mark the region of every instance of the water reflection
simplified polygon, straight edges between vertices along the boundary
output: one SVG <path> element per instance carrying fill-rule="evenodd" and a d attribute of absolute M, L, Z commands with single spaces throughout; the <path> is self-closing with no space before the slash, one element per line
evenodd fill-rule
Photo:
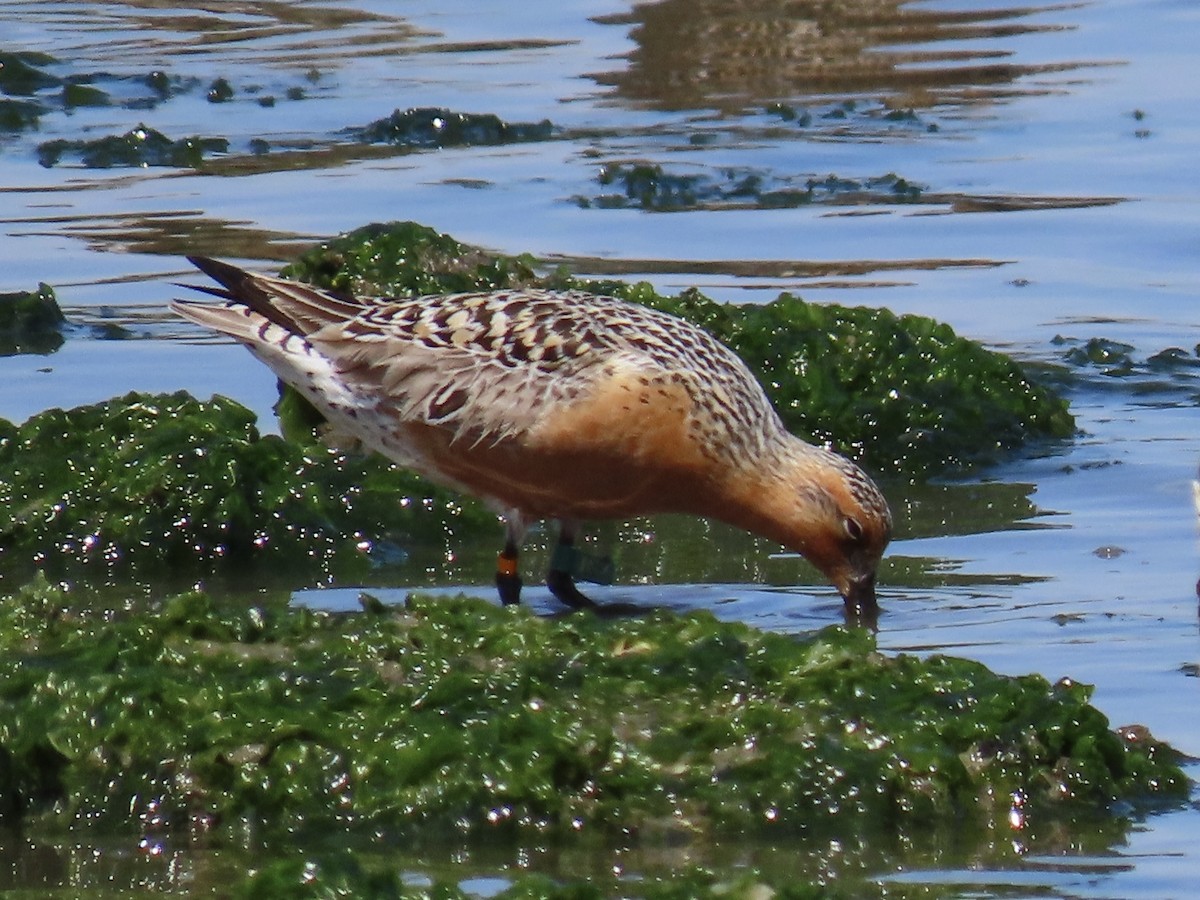
<path fill-rule="evenodd" d="M 1000 47 L 971 47 L 963 43 L 1065 28 L 1032 21 L 1030 17 L 1047 9 L 1026 6 L 959 11 L 929 8 L 899 0 L 854 0 L 833 4 L 816 0 L 747 0 L 740 2 L 665 0 L 635 7 L 630 13 L 605 17 L 597 21 L 629 28 L 637 47 L 629 56 L 628 69 L 594 75 L 595 81 L 613 88 L 620 97 L 660 109 L 717 108 L 735 110 L 743 104 L 807 94 L 842 94 L 885 91 L 896 93 L 895 104 L 914 108 L 997 96 L 1013 90 L 1016 79 L 1032 74 L 1074 68 L 1075 63 L 1031 64 L 1011 61 L 1011 50 Z"/>
<path fill-rule="evenodd" d="M 408 47 L 422 33 L 401 18 L 345 5 L 269 2 L 246 5 L 219 1 L 202 8 L 165 4 L 157 0 L 125 0 L 119 3 L 64 2 L 23 6 L 22 13 L 61 42 L 69 33 L 74 61 L 88 57 L 133 61 L 142 66 L 150 59 L 188 55 L 219 47 L 222 58 L 282 66 L 311 67 L 365 55 L 392 54 Z"/>
<path fill-rule="evenodd" d="M 603 846 L 583 835 L 579 841 L 515 841 L 499 834 L 486 841 L 416 840 L 399 845 L 383 835 L 370 842 L 347 834 L 341 839 L 367 867 L 400 869 L 415 889 L 436 880 L 454 885 L 471 896 L 489 896 L 532 871 L 570 885 L 586 877 L 612 895 L 641 896 L 638 885 L 670 880 L 699 867 L 733 871 L 756 870 L 771 874 L 758 891 L 735 896 L 771 896 L 767 884 L 789 875 L 799 882 L 830 883 L 843 880 L 856 886 L 855 896 L 890 896 L 897 888 L 926 886 L 920 896 L 962 896 L 946 888 L 971 886 L 977 896 L 1007 896 L 1016 886 L 1058 897 L 1088 895 L 1087 885 L 1104 884 L 1132 868 L 1129 854 L 1104 855 L 1129 840 L 1130 823 L 1102 824 L 1094 834 L 1074 838 L 1048 828 L 1034 839 L 1039 855 L 1022 856 L 1022 846 L 1006 834 L 964 833 L 943 827 L 903 834 L 881 823 L 867 833 L 848 836 L 838 833 L 832 817 L 784 840 L 754 839 L 733 835 L 690 835 L 683 841 L 667 821 L 664 834 L 615 839 Z M 111 838 L 86 827 L 64 834 L 39 829 L 31 836 L 0 830 L 0 891 L 42 896 L 106 895 L 106 891 L 221 896 L 250 872 L 281 855 L 256 848 L 251 838 L 242 846 L 216 845 L 195 833 L 169 842 L 150 835 Z"/>
<path fill-rule="evenodd" d="M 289 261 L 312 246 L 316 237 L 265 229 L 247 221 L 235 221 L 202 214 L 198 209 L 156 212 L 137 212 L 99 217 L 85 215 L 58 217 L 61 232 L 85 241 L 90 248 L 101 251 L 152 254 L 168 257 L 179 263 L 181 272 L 188 271 L 182 260 L 185 255 L 235 256 L 263 260 Z"/>
<path fill-rule="evenodd" d="M 616 587 L 593 591 L 598 602 L 620 602 L 685 609 L 728 603 L 739 604 L 738 618 L 769 617 L 771 628 L 793 628 L 796 614 L 805 617 L 801 629 L 817 629 L 837 620 L 841 605 L 818 571 L 797 554 L 780 552 L 780 546 L 721 523 L 688 516 L 662 516 L 586 524 L 583 549 L 592 555 L 611 555 L 616 565 Z M 1012 571 L 977 574 L 961 572 L 956 561 L 905 552 L 904 540 L 1051 527 L 1036 518 L 1041 514 L 1030 498 L 1035 486 L 1021 483 L 968 483 L 885 485 L 895 515 L 897 543 L 885 558 L 880 578 L 884 588 L 903 584 L 906 595 L 923 596 L 926 591 L 951 586 L 985 588 L 1044 580 Z M 400 602 L 409 589 L 437 588 L 489 597 L 494 573 L 494 548 L 477 540 L 445 535 L 433 541 L 402 544 L 396 563 L 378 567 L 368 584 L 389 589 L 387 602 Z M 522 552 L 522 566 L 530 585 L 539 586 L 553 548 L 553 530 L 537 524 Z M 357 609 L 357 593 L 314 591 L 304 603 L 317 607 L 346 602 Z M 559 612 L 562 608 L 548 599 L 544 612 Z"/>

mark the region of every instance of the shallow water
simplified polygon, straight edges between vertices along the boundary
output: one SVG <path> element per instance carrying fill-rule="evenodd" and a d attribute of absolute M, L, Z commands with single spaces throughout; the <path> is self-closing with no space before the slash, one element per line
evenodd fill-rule
<path fill-rule="evenodd" d="M 376 220 L 412 219 L 489 248 L 566 261 L 574 271 L 646 278 L 668 292 L 694 285 L 722 300 L 769 299 L 786 288 L 813 300 L 882 306 L 936 316 L 964 334 L 1042 364 L 1062 361 L 1057 336 L 1123 340 L 1141 360 L 1167 347 L 1196 347 L 1200 185 L 1192 175 L 1200 139 L 1194 56 L 1200 9 L 1187 0 L 1118 0 L 1011 7 L 960 0 L 927 3 L 843 2 L 838 19 L 820 18 L 821 3 L 534 3 L 496 13 L 471 3 L 353 3 L 161 6 L 156 3 L 0 2 L 0 50 L 45 51 L 60 59 L 57 76 L 90 75 L 118 104 L 62 110 L 51 101 L 36 130 L 0 132 L 0 292 L 51 283 L 74 321 L 125 321 L 139 339 L 113 342 L 74 336 L 55 355 L 0 358 L 0 416 L 19 420 L 45 408 L 100 400 L 131 389 L 227 393 L 270 418 L 274 379 L 245 353 L 166 317 L 164 307 L 186 269 L 181 253 L 202 252 L 272 266 L 318 238 Z M 893 486 L 901 526 L 883 576 L 882 647 L 972 656 L 999 670 L 1095 683 L 1095 703 L 1117 724 L 1140 722 L 1187 753 L 1200 756 L 1197 515 L 1190 493 L 1200 455 L 1195 384 L 1188 375 L 1118 378 L 1087 370 L 1069 389 L 1081 436 L 978 474 L 963 490 L 913 492 Z M 808 630 L 838 619 L 840 602 L 827 588 L 804 584 L 800 564 L 725 532 L 668 522 L 598 530 L 601 541 L 624 548 L 626 580 L 595 595 L 694 608 L 780 630 Z M 1015 855 L 1005 870 L 919 869 L 887 876 L 905 882 L 951 885 L 964 896 L 1159 897 L 1191 895 L 1200 864 L 1194 840 L 1200 813 L 1192 809 L 1152 817 L 1102 857 Z M 358 144 L 342 133 L 407 107 L 441 107 L 557 126 L 551 141 L 411 151 Z M 140 122 L 172 136 L 225 136 L 231 152 L 201 169 L 40 167 L 38 143 L 125 133 Z M 702 187 L 680 210 L 644 209 L 598 177 L 604 165 L 653 163 Z M 495 547 L 463 547 L 414 571 L 413 583 L 482 584 Z M 803 205 L 773 205 L 728 189 L 749 175 L 782 192 L 832 177 L 859 187 L 819 190 Z M 200 85 L 151 106 L 138 79 L 157 68 Z M 663 569 L 636 546 L 689 541 L 685 562 Z M 356 603 L 356 591 L 303 592 L 301 603 Z M 920 190 L 904 200 L 872 183 L 893 173 Z M 220 76 L 235 88 L 231 102 L 209 104 L 204 92 Z M 272 151 L 254 156 L 252 140 L 267 140 Z"/>

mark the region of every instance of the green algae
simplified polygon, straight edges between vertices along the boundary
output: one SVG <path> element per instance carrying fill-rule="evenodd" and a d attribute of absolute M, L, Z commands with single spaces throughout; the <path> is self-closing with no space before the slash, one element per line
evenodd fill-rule
<path fill-rule="evenodd" d="M 660 212 L 704 209 L 787 208 L 817 204 L 911 203 L 922 198 L 923 188 L 893 173 L 865 179 L 851 179 L 830 175 L 824 178 L 791 178 L 776 176 L 764 171 L 737 167 L 724 167 L 711 171 L 683 174 L 667 171 L 661 165 L 643 162 L 615 162 L 601 167 L 596 179 L 603 188 L 617 188 L 593 197 L 577 196 L 574 201 L 582 207 L 615 208 L 633 207 Z"/>
<path fill-rule="evenodd" d="M 829 207 L 874 206 L 878 207 L 911 206 L 936 207 L 957 212 L 1042 210 L 1112 205 L 1120 200 L 1112 197 L 989 196 L 934 190 L 891 172 L 882 175 L 862 177 L 794 175 L 750 167 L 693 165 L 690 171 L 683 172 L 645 161 L 610 162 L 601 167 L 596 178 L 603 191 L 595 195 L 577 195 L 572 198 L 580 208 L 611 209 L 636 208 L 654 212 L 747 209 L 779 209 L 818 205 Z"/>
<path fill-rule="evenodd" d="M 214 80 L 207 90 L 206 97 L 207 101 L 211 103 L 222 103 L 227 102 L 233 98 L 235 94 L 233 87 L 227 79 L 222 77 Z"/>
<path fill-rule="evenodd" d="M 199 84 L 198 80 L 171 76 L 161 71 L 155 71 L 143 77 L 132 78 L 103 72 L 73 74 L 63 78 L 49 70 L 54 67 L 63 67 L 62 61 L 42 53 L 0 51 L 0 95 L 35 98 L 27 100 L 0 100 L 0 129 L 14 131 L 37 128 L 41 117 L 53 112 L 70 113 L 79 108 L 116 105 L 131 109 L 152 107 L 174 95 L 195 89 Z M 148 88 L 150 93 L 139 92 L 138 88 Z"/>
<path fill-rule="evenodd" d="M 357 140 L 369 143 L 384 143 L 422 148 L 472 146 L 489 146 L 523 142 L 548 140 L 554 133 L 554 127 L 549 120 L 533 123 L 509 123 L 492 114 L 463 113 L 439 108 L 412 108 L 404 110 L 397 109 L 390 115 L 360 128 L 348 129 L 346 133 Z"/>
<path fill-rule="evenodd" d="M 38 158 L 41 166 L 49 168 L 62 162 L 64 158 L 75 159 L 84 166 L 90 168 L 134 167 L 166 167 L 199 168 L 208 154 L 228 152 L 229 142 L 222 138 L 194 136 L 173 140 L 157 130 L 140 125 L 121 135 L 112 135 L 92 140 L 73 140 L 59 139 L 42 143 L 38 147 Z"/>
<path fill-rule="evenodd" d="M 42 89 L 55 86 L 61 83 L 61 79 L 45 71 L 46 67 L 55 64 L 58 60 L 47 54 L 28 51 L 0 51 L 0 93 L 19 96 L 29 96 Z"/>
<path fill-rule="evenodd" d="M 442 900 L 466 900 L 467 895 L 451 885 L 439 884 L 432 891 L 419 887 L 406 886 L 399 873 L 387 868 L 367 868 L 354 853 L 344 851 L 315 855 L 294 855 L 251 870 L 243 881 L 236 886 L 232 896 L 249 900 L 273 900 L 281 897 L 296 898 L 296 900 L 338 897 L 371 898 L 399 898 L 410 900 L 435 896 Z"/>
<path fill-rule="evenodd" d="M 35 128 L 38 126 L 41 117 L 48 109 L 37 102 L 16 100 L 4 98 L 0 101 L 0 130 L 12 132 Z"/>
<path fill-rule="evenodd" d="M 1107 338 L 1095 337 L 1083 341 L 1056 335 L 1054 344 L 1068 348 L 1062 352 L 1062 357 L 1067 364 L 1080 369 L 1086 369 L 1105 376 L 1121 378 L 1135 376 L 1145 377 L 1157 374 L 1177 374 L 1184 377 L 1193 375 L 1200 366 L 1200 344 L 1189 350 L 1178 347 L 1168 347 L 1141 357 L 1133 345 Z"/>
<path fill-rule="evenodd" d="M 165 99 L 171 96 L 177 89 L 177 80 L 163 70 L 155 70 L 142 77 L 142 83 L 152 91 L 160 99 Z"/>
<path fill-rule="evenodd" d="M 36 580 L 5 599 L 0 612 L 0 810 L 9 819 L 167 836 L 197 828 L 219 845 L 250 829 L 266 847 L 317 841 L 334 833 L 398 842 L 479 839 L 685 841 L 737 834 L 742 839 L 850 840 L 863 833 L 943 831 L 985 840 L 1013 833 L 1015 815 L 1028 842 L 1186 798 L 1187 783 L 1171 750 L 1137 728 L 1113 732 L 1081 684 L 1000 676 L 967 659 L 881 655 L 868 632 L 836 627 L 801 640 L 718 621 L 706 612 L 615 621 L 582 614 L 556 620 L 468 599 L 411 598 L 404 608 L 335 616 L 263 602 L 253 608 L 193 591 L 156 603 L 132 600 L 116 611 Z"/>
<path fill-rule="evenodd" d="M 53 288 L 42 282 L 36 291 L 23 291 L 0 293 L 0 356 L 23 354 L 47 355 L 56 352 L 63 344 L 67 335 L 109 340 L 128 339 L 132 334 L 126 327 L 113 322 L 101 322 L 83 325 L 68 321 L 59 306 Z"/>
<path fill-rule="evenodd" d="M 495 517 L 377 459 L 354 458 L 316 445 L 301 446 L 258 432 L 252 412 L 221 396 L 202 402 L 186 394 L 152 395 L 133 393 L 101 404 L 40 413 L 18 427 L 0 420 L 0 583 L 18 581 L 39 569 L 56 578 L 115 579 L 193 578 L 197 575 L 284 571 L 295 585 L 339 576 L 359 577 L 388 560 L 405 556 L 405 547 L 442 538 L 461 528 L 494 527 Z"/>
<path fill-rule="evenodd" d="M 550 139 L 556 131 L 551 122 L 509 123 L 492 114 L 464 113 L 435 108 L 399 110 L 366 126 L 344 129 L 337 136 L 344 142 L 347 137 L 362 144 L 384 144 L 417 149 L 506 144 Z M 225 137 L 196 135 L 174 139 L 142 124 L 122 134 L 79 140 L 58 139 L 41 143 L 37 149 L 39 163 L 48 168 L 71 160 L 90 168 L 139 167 L 158 166 L 200 168 L 215 157 L 229 155 L 230 143 Z M 206 101 L 215 104 L 236 102 L 239 92 L 229 80 L 220 76 L 205 87 L 198 79 L 177 77 L 157 70 L 139 78 L 119 80 L 104 76 L 80 76 L 68 83 L 54 97 L 45 97 L 54 107 L 28 101 L 0 100 L 0 130 L 17 131 L 37 127 L 40 117 L 53 110 L 70 112 L 78 107 L 116 104 L 109 92 L 91 82 L 109 83 L 125 92 L 132 85 L 143 89 L 143 96 L 122 100 L 119 105 L 132 109 L 152 108 L 178 95 L 203 90 Z M 268 142 L 253 138 L 248 147 L 250 157 L 262 157 L 272 150 Z M 307 96 L 305 88 L 293 85 L 282 91 L 287 100 L 302 100 Z M 269 109 L 276 104 L 275 94 L 260 94 L 252 102 Z M 257 95 L 257 87 L 243 89 L 244 94 Z M 57 78 L 47 84 L 62 84 Z"/>
<path fill-rule="evenodd" d="M 413 222 L 368 224 L 338 238 L 315 247 L 281 270 L 283 276 L 307 281 L 329 289 L 363 295 L 414 296 L 424 294 L 490 290 L 495 288 L 534 287 L 540 284 L 533 257 L 496 255 L 462 244 L 450 236 Z"/>
<path fill-rule="evenodd" d="M 0 293 L 0 357 L 23 353 L 46 354 L 54 352 L 62 345 L 66 321 L 51 287 L 43 283 L 34 291 Z"/>
<path fill-rule="evenodd" d="M 1126 392 L 1154 403 L 1177 402 L 1193 405 L 1200 401 L 1200 344 L 1190 349 L 1184 347 L 1142 348 L 1111 338 L 1098 336 L 1085 339 L 1059 335 L 1052 341 L 1060 350 L 1063 367 L 1054 374 L 1065 383 L 1082 384 L 1094 389 Z"/>
<path fill-rule="evenodd" d="M 873 468 L 888 473 L 928 475 L 990 462 L 1032 441 L 1066 438 L 1075 431 L 1065 400 L 1039 384 L 1013 360 L 956 335 L 949 326 L 918 315 L 897 316 L 886 309 L 812 304 L 787 293 L 768 304 L 720 304 L 691 289 L 675 297 L 660 296 L 647 284 L 582 281 L 559 271 L 540 277 L 533 257 L 491 254 L 410 222 L 368 225 L 317 247 L 283 270 L 283 274 L 340 291 L 398 296 L 441 292 L 529 287 L 580 288 L 611 294 L 671 312 L 704 327 L 742 356 L 754 371 L 789 428 L 807 439 L 829 442 Z"/>
<path fill-rule="evenodd" d="M 63 86 L 61 101 L 64 108 L 69 110 L 80 107 L 101 107 L 111 105 L 111 99 L 109 94 L 101 89 L 85 83 L 69 82 Z"/>

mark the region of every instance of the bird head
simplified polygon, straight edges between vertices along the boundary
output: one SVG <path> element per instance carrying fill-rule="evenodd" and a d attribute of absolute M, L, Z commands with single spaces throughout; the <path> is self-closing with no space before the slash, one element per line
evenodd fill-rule
<path fill-rule="evenodd" d="M 832 582 L 845 601 L 847 614 L 857 619 L 874 617 L 878 610 L 875 591 L 876 570 L 891 536 L 892 522 L 889 506 L 877 486 L 863 470 L 843 456 L 795 440 L 778 461 L 767 495 L 756 499 L 761 516 L 748 529 L 777 540 L 807 558 Z"/>

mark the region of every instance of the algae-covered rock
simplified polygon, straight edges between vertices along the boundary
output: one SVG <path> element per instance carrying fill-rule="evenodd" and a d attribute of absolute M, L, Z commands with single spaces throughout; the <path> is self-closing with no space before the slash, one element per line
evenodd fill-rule
<path fill-rule="evenodd" d="M 114 321 L 82 325 L 69 322 L 59 306 L 55 292 L 49 285 L 41 283 L 35 291 L 23 291 L 0 293 L 0 356 L 23 354 L 51 354 L 59 349 L 68 335 L 87 337 L 103 340 L 122 340 L 131 337 L 131 331 Z"/>
<path fill-rule="evenodd" d="M 61 139 L 45 142 L 38 146 L 39 164 L 48 168 L 58 164 L 64 157 L 76 159 L 87 168 L 139 167 L 158 166 L 189 168 L 199 168 L 207 155 L 227 152 L 229 145 L 227 139 L 195 136 L 173 140 L 155 129 L 140 125 L 122 135 L 107 136 L 93 140 L 69 140 Z"/>
<path fill-rule="evenodd" d="M 918 315 L 897 316 L 886 309 L 810 304 L 788 293 L 767 304 L 720 304 L 693 290 L 671 298 L 658 295 L 649 285 L 578 281 L 560 272 L 539 278 L 532 258 L 490 254 L 413 223 L 366 226 L 312 250 L 284 270 L 285 275 L 350 293 L 404 296 L 426 293 L 535 286 L 588 289 L 612 294 L 677 314 L 705 328 L 741 355 L 754 371 L 789 428 L 807 439 L 830 443 L 882 473 L 932 474 L 991 460 L 1032 440 L 1072 435 L 1075 425 L 1064 400 L 1035 382 L 1013 360 L 956 335 L 949 326 Z"/>
<path fill-rule="evenodd" d="M 265 603 L 252 608 L 192 591 L 157 604 L 130 600 L 115 610 L 38 581 L 0 602 L 0 812 L 7 820 L 91 824 L 164 838 L 199 830 L 219 841 L 252 831 L 266 846 L 293 846 L 339 834 L 389 841 L 531 838 L 539 842 L 696 840 L 723 834 L 749 839 L 849 841 L 867 834 L 936 833 L 987 840 L 1014 834 L 1029 842 L 1076 827 L 1092 832 L 1128 811 L 1186 799 L 1187 783 L 1173 752 L 1138 728 L 1115 733 L 1080 685 L 997 675 L 975 661 L 883 655 L 866 631 L 830 628 L 803 640 L 718 621 L 706 612 L 616 620 L 581 614 L 555 620 L 481 601 L 411 598 L 404 609 L 333 615 Z"/>
<path fill-rule="evenodd" d="M 493 254 L 462 244 L 450 236 L 413 222 L 366 225 L 342 237 L 318 246 L 281 270 L 283 276 L 313 283 L 325 288 L 358 295 L 411 296 L 429 294 L 540 286 L 542 280 L 534 267 L 536 262 L 532 256 L 506 256 Z"/>
<path fill-rule="evenodd" d="M 62 331 L 66 324 L 52 287 L 41 283 L 36 291 L 25 291 L 0 293 L 0 355 L 4 356 L 25 353 L 43 354 L 52 353 L 60 347 L 63 341 Z"/>
<path fill-rule="evenodd" d="M 16 427 L 0 420 L 0 581 L 19 579 L 39 568 L 57 577 L 86 575 L 193 578 L 200 573 L 283 572 L 296 584 L 336 575 L 360 576 L 393 548 L 471 527 L 494 527 L 495 517 L 380 461 L 349 457 L 315 445 L 303 447 L 257 431 L 253 412 L 221 396 L 202 402 L 186 394 L 152 395 L 133 393 L 121 398 L 72 410 L 50 409 Z"/>
<path fill-rule="evenodd" d="M 223 77 L 219 77 L 213 81 L 208 90 L 206 96 L 207 101 L 211 103 L 222 103 L 227 102 L 234 97 L 235 92 L 229 81 Z"/>
<path fill-rule="evenodd" d="M 49 67 L 58 61 L 53 57 L 44 53 L 29 51 L 16 52 L 0 51 L 0 93 L 8 95 L 29 96 L 42 89 L 60 84 L 62 79 L 44 70 Z"/>
<path fill-rule="evenodd" d="M 812 204 L 912 203 L 921 198 L 924 188 L 892 173 L 863 179 L 842 178 L 832 175 L 822 178 L 807 177 L 793 178 L 776 176 L 764 171 L 745 168 L 719 167 L 711 171 L 674 172 L 649 162 L 613 162 L 600 168 L 597 179 L 604 192 L 594 197 L 578 196 L 574 199 L 581 207 L 616 208 L 635 207 L 659 212 L 701 209 L 759 208 L 790 208 Z"/>
<path fill-rule="evenodd" d="M 63 107 L 68 110 L 80 107 L 99 107 L 111 105 L 111 98 L 106 92 L 89 84 L 74 82 L 70 82 L 64 85 L 61 98 Z"/>
<path fill-rule="evenodd" d="M 5 98 L 0 98 L 0 131 L 19 131 L 37 127 L 41 116 L 47 109 L 41 104 L 31 101 L 13 100 Z"/>
<path fill-rule="evenodd" d="M 1094 386 L 1106 384 L 1143 395 L 1171 392 L 1182 393 L 1194 399 L 1200 376 L 1200 344 L 1190 349 L 1178 347 L 1155 349 L 1138 348 L 1130 344 L 1103 337 L 1080 339 L 1058 335 L 1052 343 L 1062 348 L 1062 359 L 1070 367 L 1069 374 L 1084 379 Z"/>
<path fill-rule="evenodd" d="M 357 140 L 372 143 L 385 143 L 422 148 L 483 145 L 487 146 L 549 139 L 553 135 L 554 127 L 547 119 L 536 123 L 508 123 L 493 114 L 464 113 L 438 108 L 411 108 L 404 110 L 397 109 L 390 115 L 361 128 L 349 129 L 347 133 Z"/>

